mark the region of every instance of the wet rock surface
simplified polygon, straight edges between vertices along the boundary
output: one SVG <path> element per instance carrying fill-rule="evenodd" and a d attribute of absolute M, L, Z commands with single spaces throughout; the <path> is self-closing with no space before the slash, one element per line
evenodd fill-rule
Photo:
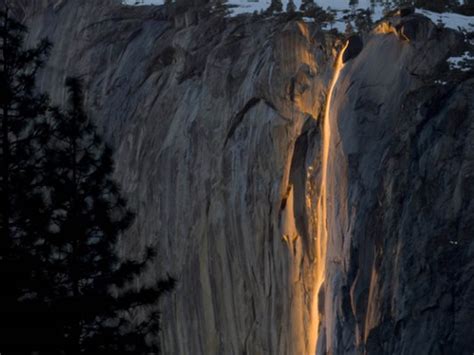
<path fill-rule="evenodd" d="M 39 83 L 58 103 L 66 96 L 62 85 L 67 75 L 78 75 L 86 81 L 88 108 L 109 142 L 116 148 L 116 174 L 138 216 L 130 235 L 124 236 L 122 252 L 132 256 L 150 243 L 157 243 L 160 261 L 139 283 L 169 272 L 180 280 L 175 293 L 163 301 L 163 349 L 165 354 L 306 354 L 315 345 L 314 318 L 310 308 L 317 294 L 315 287 L 315 238 L 318 218 L 328 218 L 329 232 L 325 281 L 320 294 L 321 327 L 317 354 L 469 354 L 473 353 L 474 245 L 474 145 L 473 80 L 468 72 L 445 85 L 435 83 L 447 57 L 463 45 L 453 32 L 440 29 L 420 16 L 407 14 L 364 38 L 364 46 L 349 51 L 331 102 L 331 134 L 328 171 L 328 216 L 318 216 L 316 206 L 321 186 L 321 128 L 328 86 L 333 73 L 336 39 L 307 23 L 243 18 L 207 21 L 187 28 L 175 29 L 158 7 L 124 8 L 115 0 L 17 1 L 16 13 L 30 26 L 29 43 L 46 36 L 56 45 Z"/>

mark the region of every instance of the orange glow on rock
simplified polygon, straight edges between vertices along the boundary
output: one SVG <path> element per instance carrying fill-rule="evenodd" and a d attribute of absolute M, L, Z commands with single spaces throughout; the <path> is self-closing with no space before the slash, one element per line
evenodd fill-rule
<path fill-rule="evenodd" d="M 343 55 L 348 46 L 349 42 L 346 43 L 339 54 L 336 61 L 334 69 L 334 74 L 330 84 L 327 96 L 323 126 L 322 142 L 323 146 L 321 160 L 321 191 L 318 202 L 317 213 L 317 234 L 315 246 L 316 250 L 316 271 L 314 293 L 312 299 L 311 313 L 312 317 L 309 337 L 310 341 L 310 354 L 315 354 L 319 334 L 320 320 L 318 295 L 325 279 L 326 263 L 326 255 L 328 236 L 327 213 L 327 198 L 328 161 L 330 154 L 329 149 L 331 138 L 331 127 L 330 122 L 331 118 L 331 109 L 332 97 L 342 69 L 344 65 L 343 60 Z"/>

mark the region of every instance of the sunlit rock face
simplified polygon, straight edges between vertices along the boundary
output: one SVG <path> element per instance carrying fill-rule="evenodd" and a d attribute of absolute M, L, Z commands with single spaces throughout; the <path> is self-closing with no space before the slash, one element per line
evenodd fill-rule
<path fill-rule="evenodd" d="M 446 69 L 440 64 L 463 44 L 452 32 L 438 30 L 430 21 L 403 26 L 397 17 L 371 34 L 357 39 L 344 61 L 327 111 L 328 89 L 334 76 L 335 59 L 344 42 L 305 23 L 244 17 L 225 21 L 216 19 L 177 30 L 159 7 L 124 8 L 115 0 L 19 0 L 14 11 L 30 26 L 30 44 L 47 35 L 55 45 L 38 83 L 51 93 L 56 103 L 66 97 L 62 84 L 67 75 L 79 75 L 86 83 L 88 109 L 116 151 L 116 175 L 138 216 L 131 232 L 123 238 L 122 253 L 133 256 L 151 242 L 157 244 L 160 260 L 139 283 L 169 272 L 180 280 L 174 293 L 163 301 L 163 351 L 168 354 L 312 354 L 355 354 L 463 353 L 471 346 L 474 290 L 473 225 L 473 81 L 461 78 L 444 86 L 434 83 Z M 325 212 L 321 212 L 322 171 L 326 171 Z M 321 226 L 327 226 L 327 243 L 321 253 Z M 325 137 L 322 120 L 326 119 L 331 133 Z M 323 159 L 322 142 L 328 142 L 327 159 Z M 417 21 L 417 17 L 408 16 L 402 21 Z"/>
<path fill-rule="evenodd" d="M 86 82 L 88 107 L 109 141 L 116 147 L 117 175 L 138 216 L 131 235 L 124 237 L 123 254 L 135 253 L 150 243 L 157 243 L 161 259 L 149 278 L 168 272 L 178 278 L 177 290 L 163 302 L 163 347 L 165 353 L 176 354 L 273 354 L 308 353 L 315 345 L 317 334 L 310 307 L 315 296 L 314 205 L 318 192 L 319 157 L 319 120 L 324 107 L 327 83 L 331 77 L 333 39 L 302 23 L 271 20 L 239 19 L 224 21 L 218 19 L 176 31 L 157 9 L 123 7 L 95 0 L 77 2 L 69 0 L 56 7 L 54 2 L 23 3 L 24 17 L 31 26 L 31 42 L 40 37 L 48 36 L 56 44 L 39 83 L 52 93 L 56 102 L 66 95 L 61 85 L 66 75 L 80 75 Z"/>

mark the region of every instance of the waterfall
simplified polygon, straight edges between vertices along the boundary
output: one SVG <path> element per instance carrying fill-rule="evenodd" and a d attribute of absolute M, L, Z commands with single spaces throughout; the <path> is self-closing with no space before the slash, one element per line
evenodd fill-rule
<path fill-rule="evenodd" d="M 316 247 L 315 284 L 311 310 L 312 318 L 312 326 L 310 339 L 311 343 L 311 354 L 315 354 L 319 332 L 319 325 L 320 321 L 319 312 L 319 302 L 318 295 L 324 280 L 326 268 L 326 252 L 328 236 L 327 215 L 327 170 L 329 155 L 329 149 L 331 138 L 331 127 L 330 122 L 331 118 L 331 106 L 334 89 L 338 81 L 342 69 L 344 65 L 343 60 L 343 55 L 349 43 L 348 41 L 340 52 L 337 58 L 334 69 L 334 74 L 329 87 L 326 103 L 322 135 L 321 175 L 321 185 L 320 194 L 317 207 L 317 235 L 315 249 Z"/>

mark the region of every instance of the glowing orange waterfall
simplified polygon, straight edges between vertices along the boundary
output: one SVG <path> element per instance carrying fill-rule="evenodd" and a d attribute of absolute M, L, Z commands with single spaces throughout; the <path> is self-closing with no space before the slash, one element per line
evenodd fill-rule
<path fill-rule="evenodd" d="M 315 249 L 316 247 L 315 284 L 311 310 L 312 320 L 312 325 L 311 334 L 309 337 L 311 344 L 311 350 L 310 354 L 315 354 L 319 332 L 319 322 L 320 324 L 318 295 L 324 281 L 326 265 L 326 251 L 328 238 L 327 211 L 327 171 L 331 138 L 331 108 L 333 93 L 343 67 L 343 54 L 347 47 L 349 42 L 347 42 L 339 54 L 336 61 L 334 69 L 334 74 L 330 84 L 327 96 L 323 125 L 321 167 L 321 186 L 317 209 L 317 235 Z"/>

